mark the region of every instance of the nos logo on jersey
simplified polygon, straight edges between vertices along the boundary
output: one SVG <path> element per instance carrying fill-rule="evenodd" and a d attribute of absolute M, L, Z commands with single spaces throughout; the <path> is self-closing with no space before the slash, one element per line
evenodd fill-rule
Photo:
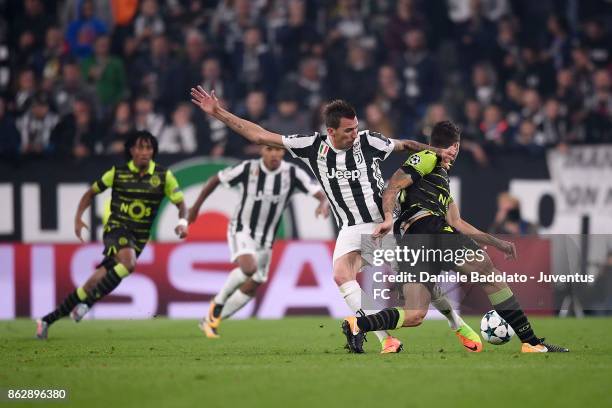
<path fill-rule="evenodd" d="M 339 171 L 337 169 L 333 168 L 325 175 L 330 179 L 335 178 L 339 180 L 345 179 L 349 179 L 353 181 L 359 179 L 361 175 L 361 171 L 356 169 L 355 170 L 351 170 Z"/>

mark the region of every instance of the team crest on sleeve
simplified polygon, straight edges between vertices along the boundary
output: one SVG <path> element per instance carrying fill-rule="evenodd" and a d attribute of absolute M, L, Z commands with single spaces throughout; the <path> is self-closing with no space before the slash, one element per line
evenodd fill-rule
<path fill-rule="evenodd" d="M 321 143 L 321 144 L 318 151 L 318 160 L 322 161 L 326 161 L 327 155 L 329 150 L 329 146 L 323 143 Z"/>
<path fill-rule="evenodd" d="M 409 165 L 416 166 L 421 162 L 421 158 L 419 155 L 415 154 L 411 156 L 410 156 L 407 161 Z"/>

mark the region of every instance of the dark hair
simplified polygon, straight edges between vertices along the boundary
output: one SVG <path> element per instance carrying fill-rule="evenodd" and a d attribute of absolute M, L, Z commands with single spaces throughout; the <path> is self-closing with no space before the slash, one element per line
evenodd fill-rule
<path fill-rule="evenodd" d="M 460 129 L 454 124 L 450 121 L 442 121 L 437 123 L 436 123 L 432 130 L 430 138 L 430 144 L 435 147 L 447 148 L 460 140 Z"/>
<path fill-rule="evenodd" d="M 138 140 L 148 141 L 151 145 L 153 149 L 153 158 L 155 158 L 158 152 L 158 142 L 155 136 L 153 136 L 149 131 L 143 130 L 138 131 L 133 131 L 127 139 L 124 146 L 124 151 L 127 162 L 128 161 L 132 160 L 130 149 L 137 144 Z"/>
<path fill-rule="evenodd" d="M 355 108 L 347 102 L 343 100 L 334 100 L 325 107 L 323 115 L 324 115 L 325 127 L 330 128 L 337 129 L 340 125 L 341 118 L 354 119 L 356 116 Z"/>

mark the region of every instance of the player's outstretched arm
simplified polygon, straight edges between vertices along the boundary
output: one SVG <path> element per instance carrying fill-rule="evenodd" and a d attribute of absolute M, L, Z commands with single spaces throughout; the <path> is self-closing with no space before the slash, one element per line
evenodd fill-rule
<path fill-rule="evenodd" d="M 377 226 L 373 234 L 374 238 L 382 237 L 392 230 L 393 223 L 393 212 L 397 198 L 398 193 L 403 189 L 408 187 L 414 183 L 411 175 L 406 173 L 402 169 L 398 169 L 393 175 L 389 181 L 388 185 L 383 194 L 382 201 L 384 217 L 384 221 Z"/>
<path fill-rule="evenodd" d="M 179 214 L 179 222 L 175 228 L 175 232 L 180 239 L 186 238 L 188 231 L 187 214 L 187 208 L 184 199 L 174 204 L 178 208 Z"/>
<path fill-rule="evenodd" d="M 191 88 L 191 101 L 203 111 L 209 115 L 221 121 L 234 131 L 244 137 L 251 142 L 260 145 L 262 144 L 280 148 L 284 148 L 281 135 L 269 131 L 256 124 L 241 118 L 233 114 L 221 107 L 215 94 L 214 90 L 209 93 L 204 90 L 200 85 L 196 88 Z"/>
<path fill-rule="evenodd" d="M 499 239 L 487 233 L 481 231 L 466 221 L 462 219 L 457 204 L 454 202 L 450 202 L 446 218 L 449 225 L 450 225 L 462 233 L 468 235 L 478 243 L 482 245 L 490 245 L 502 251 L 505 255 L 506 259 L 516 259 L 517 256 L 515 244 L 511 242 Z"/>
<path fill-rule="evenodd" d="M 82 228 L 90 229 L 87 225 L 82 219 L 83 214 L 87 208 L 91 205 L 93 198 L 97 193 L 93 187 L 90 188 L 84 193 L 79 202 L 75 217 L 75 221 L 74 228 L 75 234 L 81 242 L 84 242 L 82 235 Z"/>
<path fill-rule="evenodd" d="M 450 163 L 453 161 L 456 156 L 457 151 L 455 145 L 445 149 L 435 147 L 412 140 L 402 140 L 394 139 L 394 151 L 409 151 L 416 152 L 426 150 L 430 150 L 436 153 L 436 154 L 442 161 L 444 167 L 448 168 Z"/>
<path fill-rule="evenodd" d="M 192 224 L 196 219 L 199 212 L 200 208 L 204 202 L 208 197 L 217 187 L 220 183 L 219 175 L 215 174 L 215 175 L 209 178 L 207 182 L 203 187 L 198 197 L 193 205 L 189 208 L 188 213 L 187 219 L 189 224 Z"/>

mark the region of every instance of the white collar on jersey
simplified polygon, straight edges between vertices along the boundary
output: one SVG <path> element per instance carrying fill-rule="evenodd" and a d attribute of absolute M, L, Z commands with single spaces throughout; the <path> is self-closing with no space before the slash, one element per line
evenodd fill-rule
<path fill-rule="evenodd" d="M 265 174 L 270 175 L 275 175 L 279 173 L 284 167 L 285 165 L 285 161 L 281 159 L 281 163 L 279 167 L 275 170 L 271 170 L 267 168 L 263 161 L 263 159 L 259 159 L 259 166 L 260 168 Z"/>
<path fill-rule="evenodd" d="M 324 143 L 330 147 L 335 153 L 341 153 L 346 152 L 352 148 L 359 139 L 359 137 L 354 140 L 353 145 L 345 149 L 339 149 L 335 147 L 329 135 L 325 135 L 325 139 L 324 137 L 323 142 Z"/>

